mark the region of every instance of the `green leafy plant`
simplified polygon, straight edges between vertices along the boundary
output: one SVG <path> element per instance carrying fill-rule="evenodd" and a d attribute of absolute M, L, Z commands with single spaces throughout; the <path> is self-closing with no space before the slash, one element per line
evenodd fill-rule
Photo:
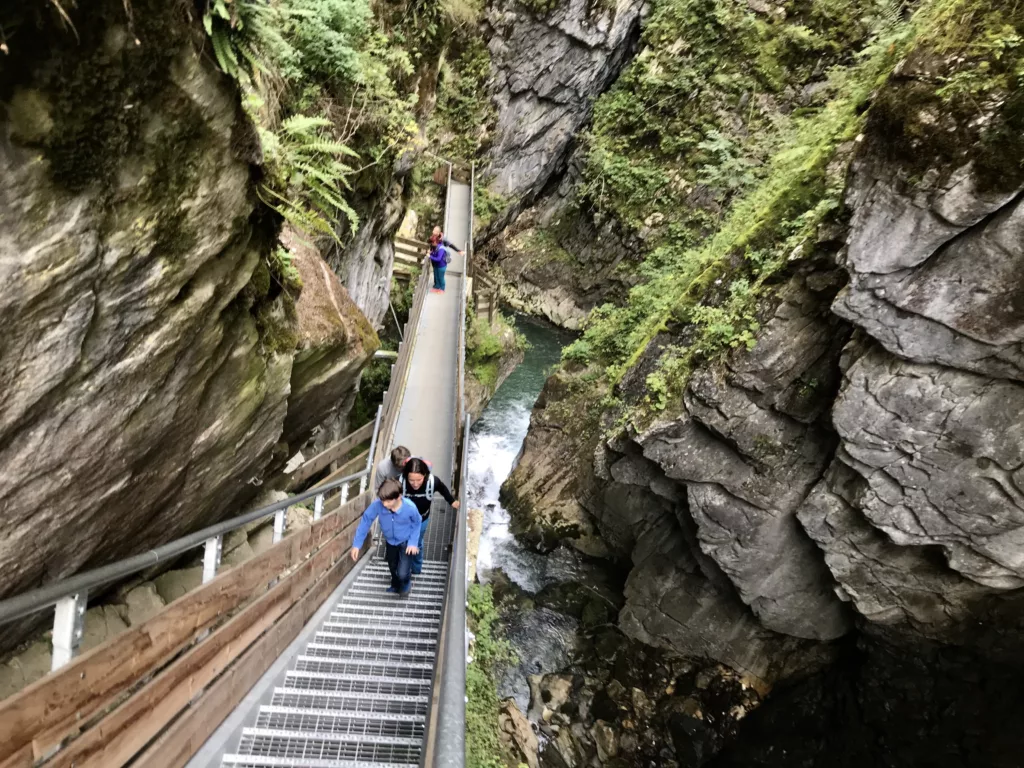
<path fill-rule="evenodd" d="M 472 659 L 466 669 L 466 763 L 471 768 L 504 768 L 505 762 L 498 729 L 499 702 L 495 677 L 499 666 L 513 664 L 515 657 L 507 641 L 497 637 L 495 625 L 499 618 L 490 585 L 471 584 L 468 593 L 468 625 L 474 636 L 471 652 Z"/>
<path fill-rule="evenodd" d="M 278 132 L 262 131 L 267 177 L 260 186 L 261 198 L 295 226 L 306 232 L 323 234 L 339 240 L 334 223 L 344 216 L 353 232 L 358 226 L 358 216 L 342 195 L 348 186 L 346 178 L 353 170 L 342 161 L 342 157 L 359 157 L 349 147 L 331 138 L 327 132 L 330 122 L 327 118 L 306 116 L 299 114 L 284 120 Z"/>

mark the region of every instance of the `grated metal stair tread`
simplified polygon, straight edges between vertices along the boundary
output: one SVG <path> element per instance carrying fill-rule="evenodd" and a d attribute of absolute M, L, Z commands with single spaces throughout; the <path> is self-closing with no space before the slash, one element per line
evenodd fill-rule
<path fill-rule="evenodd" d="M 390 695 L 385 697 L 376 694 L 346 693 L 330 693 L 312 692 L 301 689 L 279 687 L 274 690 L 272 705 L 306 709 L 326 710 L 365 713 L 426 714 L 429 700 L 429 696 Z"/>
<path fill-rule="evenodd" d="M 411 594 L 404 598 L 385 592 L 391 581 L 384 566 L 375 560 L 365 565 L 353 584 L 327 616 L 285 673 L 283 685 L 275 688 L 270 703 L 261 705 L 251 727 L 243 728 L 237 750 L 223 756 L 221 766 L 237 768 L 285 766 L 289 768 L 345 768 L 419 765 L 431 692 L 447 578 L 447 564 L 429 563 L 414 580 Z"/>
<path fill-rule="evenodd" d="M 298 760 L 289 758 L 280 758 L 238 755 L 225 755 L 223 765 L 233 768 L 366 768 L 370 766 L 374 768 L 408 768 L 409 763 L 390 763 L 343 760 L 315 760 L 310 758 Z"/>

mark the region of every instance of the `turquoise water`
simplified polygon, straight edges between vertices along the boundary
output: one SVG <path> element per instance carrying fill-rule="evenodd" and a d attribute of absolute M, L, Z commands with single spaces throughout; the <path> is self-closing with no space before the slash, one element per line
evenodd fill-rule
<path fill-rule="evenodd" d="M 570 334 L 527 318 L 517 317 L 514 322 L 530 343 L 522 362 L 499 388 L 472 429 L 469 453 L 469 483 L 467 489 L 470 506 L 484 510 L 484 523 L 478 559 L 478 579 L 487 584 L 495 569 L 500 569 L 517 585 L 530 592 L 537 592 L 549 583 L 571 580 L 577 571 L 578 555 L 560 548 L 548 555 L 541 555 L 520 544 L 509 532 L 509 516 L 498 500 L 500 485 L 511 473 L 527 432 L 531 411 L 553 366 L 558 362 L 563 346 L 573 340 Z"/>

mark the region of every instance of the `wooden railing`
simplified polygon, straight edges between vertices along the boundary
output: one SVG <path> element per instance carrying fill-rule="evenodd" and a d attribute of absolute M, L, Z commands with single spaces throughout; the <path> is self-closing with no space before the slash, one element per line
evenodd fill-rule
<path fill-rule="evenodd" d="M 34 765 L 115 768 L 129 763 L 150 768 L 182 767 L 283 650 L 354 565 L 347 556 L 359 518 L 369 499 L 368 493 L 351 500 L 252 559 L 220 575 L 178 599 L 150 619 L 73 659 L 70 663 L 0 703 L 0 767 L 10 768 Z"/>

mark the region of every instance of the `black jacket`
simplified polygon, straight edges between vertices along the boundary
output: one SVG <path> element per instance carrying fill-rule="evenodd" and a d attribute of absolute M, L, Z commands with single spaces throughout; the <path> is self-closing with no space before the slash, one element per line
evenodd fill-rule
<path fill-rule="evenodd" d="M 413 491 L 410 487 L 406 487 L 404 495 L 408 499 L 415 505 L 420 513 L 422 520 L 427 520 L 430 515 L 430 510 L 432 499 L 427 497 L 426 492 L 426 487 L 429 479 L 425 479 L 423 484 L 419 490 Z M 453 503 L 455 500 L 447 486 L 436 476 L 433 477 L 434 492 L 441 495 L 449 504 Z"/>

